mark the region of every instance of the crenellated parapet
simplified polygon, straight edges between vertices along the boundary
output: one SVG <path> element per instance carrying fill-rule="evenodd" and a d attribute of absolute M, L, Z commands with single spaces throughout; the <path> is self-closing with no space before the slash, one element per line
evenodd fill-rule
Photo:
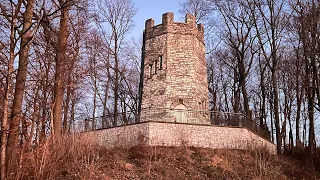
<path fill-rule="evenodd" d="M 196 18 L 191 14 L 187 14 L 185 17 L 185 21 L 184 23 L 178 22 L 174 22 L 174 13 L 170 12 L 168 12 L 162 15 L 162 23 L 158 25 L 154 25 L 154 20 L 151 18 L 146 21 L 145 26 L 146 39 L 152 38 L 159 35 L 167 33 L 175 33 L 192 34 L 199 38 L 204 44 L 204 38 L 203 40 L 204 34 L 204 28 L 202 24 L 196 24 Z"/>

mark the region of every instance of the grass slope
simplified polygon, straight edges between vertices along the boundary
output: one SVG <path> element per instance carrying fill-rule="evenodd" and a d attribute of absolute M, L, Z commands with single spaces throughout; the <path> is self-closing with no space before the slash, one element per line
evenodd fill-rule
<path fill-rule="evenodd" d="M 9 179 L 88 179 L 158 179 L 172 179 L 176 180 L 183 179 L 277 179 L 320 179 L 319 170 L 317 172 L 307 161 L 269 154 L 264 149 L 246 150 L 239 150 L 217 149 L 219 150 L 189 147 L 153 147 L 139 146 L 128 149 L 121 148 L 111 149 L 107 149 L 95 145 L 88 140 L 67 138 L 57 143 L 47 142 L 40 146 L 22 153 L 21 159 L 23 159 L 20 168 L 16 170 L 16 174 L 12 175 Z"/>

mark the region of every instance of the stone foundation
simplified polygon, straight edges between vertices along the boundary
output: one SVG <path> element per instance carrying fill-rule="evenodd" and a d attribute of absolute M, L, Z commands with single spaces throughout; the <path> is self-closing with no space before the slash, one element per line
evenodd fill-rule
<path fill-rule="evenodd" d="M 86 133 L 90 138 L 95 140 L 98 144 L 108 148 L 119 147 L 130 147 L 143 144 L 143 145 L 154 146 L 192 146 L 196 147 L 218 149 L 222 148 L 231 149 L 247 149 L 261 147 L 267 148 L 270 153 L 276 153 L 276 149 L 274 144 L 258 136 L 245 128 L 233 127 L 224 127 L 208 125 L 197 125 L 180 123 L 160 122 L 141 122 L 143 123 L 125 126 L 99 130 Z"/>

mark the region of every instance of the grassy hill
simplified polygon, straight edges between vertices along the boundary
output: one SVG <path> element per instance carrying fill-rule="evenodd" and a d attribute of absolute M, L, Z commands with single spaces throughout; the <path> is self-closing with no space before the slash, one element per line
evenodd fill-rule
<path fill-rule="evenodd" d="M 102 147 L 96 146 L 92 143 L 83 139 L 68 138 L 55 143 L 47 142 L 31 151 L 25 152 L 22 155 L 23 162 L 15 175 L 17 179 L 126 179 L 231 179 L 320 179 L 320 173 L 306 160 L 299 160 L 277 155 L 271 155 L 262 149 L 246 150 L 234 150 L 220 149 L 216 150 L 190 147 L 152 147 L 140 146 L 127 149 L 122 148 L 110 149 L 109 150 Z"/>
<path fill-rule="evenodd" d="M 182 147 L 137 147 L 129 149 L 115 150 L 110 153 L 107 158 L 114 160 L 98 171 L 107 179 L 315 179 L 320 176 L 311 168 L 307 164 L 284 157 L 280 157 L 276 155 L 271 155 L 263 150 L 257 150 L 247 151 L 220 149 L 218 150 Z"/>

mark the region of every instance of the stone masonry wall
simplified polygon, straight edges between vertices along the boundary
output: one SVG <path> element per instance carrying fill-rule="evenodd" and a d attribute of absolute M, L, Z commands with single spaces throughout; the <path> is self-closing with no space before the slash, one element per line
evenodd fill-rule
<path fill-rule="evenodd" d="M 142 95 L 142 109 L 149 108 L 183 109 L 202 110 L 208 110 L 208 90 L 206 66 L 205 55 L 204 32 L 202 24 L 196 25 L 195 17 L 187 14 L 185 23 L 174 22 L 174 13 L 167 13 L 162 15 L 162 24 L 154 26 L 154 21 L 150 19 L 146 21 L 145 29 L 144 56 L 144 85 Z M 188 117 L 195 123 L 209 123 L 209 116 Z M 170 121 L 179 121 L 173 117 L 168 116 L 164 118 Z M 147 121 L 150 119 L 143 119 Z"/>
<path fill-rule="evenodd" d="M 86 132 L 84 135 L 92 139 L 92 141 L 97 143 L 102 146 L 104 146 L 108 148 L 119 147 L 129 147 L 136 146 L 140 144 L 144 144 L 146 143 L 146 139 L 148 139 L 148 131 L 149 125 L 146 123 L 142 123 L 140 124 L 136 124 L 125 126 L 111 128 L 107 129 L 103 129 L 94 131 Z"/>
<path fill-rule="evenodd" d="M 222 148 L 233 149 L 246 149 L 258 147 L 264 147 L 268 149 L 270 153 L 276 153 L 275 145 L 267 141 L 244 128 L 211 126 L 207 125 L 197 125 L 178 123 L 156 122 L 143 122 L 143 123 L 132 125 L 113 128 L 94 131 L 85 133 L 100 145 L 110 148 L 115 147 L 130 147 L 142 144 L 152 146 L 183 146 L 181 145 L 207 148 L 218 149 Z"/>
<path fill-rule="evenodd" d="M 195 125 L 179 123 L 171 123 L 151 122 L 149 125 L 149 145 L 154 146 L 182 146 L 182 145 L 198 147 L 207 148 L 218 149 L 222 148 L 233 149 L 245 149 L 259 147 L 263 146 L 267 148 L 271 153 L 276 153 L 275 145 L 269 142 L 244 128 L 232 127 L 224 127 L 205 125 Z"/>

